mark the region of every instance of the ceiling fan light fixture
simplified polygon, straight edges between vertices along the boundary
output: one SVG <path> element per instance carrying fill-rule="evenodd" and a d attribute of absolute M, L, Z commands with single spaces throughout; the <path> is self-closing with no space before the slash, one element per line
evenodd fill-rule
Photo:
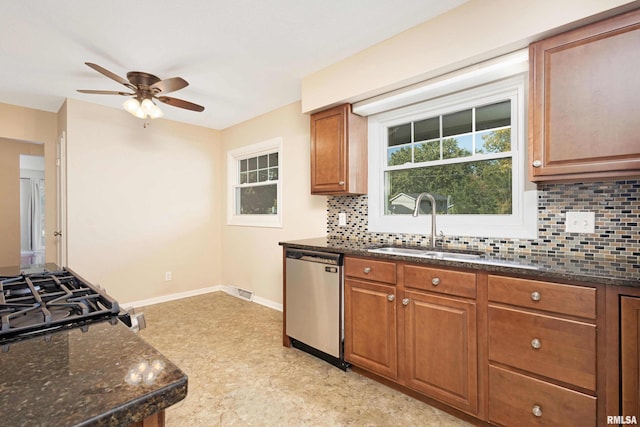
<path fill-rule="evenodd" d="M 164 116 L 162 111 L 151 99 L 147 98 L 141 102 L 141 108 L 147 116 L 148 116 L 152 119 L 154 119 Z"/>

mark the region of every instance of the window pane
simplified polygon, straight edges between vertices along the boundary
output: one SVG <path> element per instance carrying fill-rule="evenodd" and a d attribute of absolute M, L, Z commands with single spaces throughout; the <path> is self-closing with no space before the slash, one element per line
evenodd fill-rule
<path fill-rule="evenodd" d="M 256 170 L 257 168 L 257 158 L 255 157 L 253 157 L 248 159 L 248 170 Z"/>
<path fill-rule="evenodd" d="M 258 157 L 258 168 L 262 169 L 263 168 L 267 168 L 268 166 L 268 157 L 267 155 L 263 155 Z"/>
<path fill-rule="evenodd" d="M 445 159 L 465 157 L 471 156 L 473 153 L 473 135 L 469 134 L 469 135 L 456 136 L 455 138 L 448 138 L 443 140 L 443 158 Z"/>
<path fill-rule="evenodd" d="M 389 184 L 387 191 L 385 205 L 385 214 L 408 214 L 412 213 L 417 196 L 422 192 L 428 192 L 435 196 L 438 214 L 512 214 L 512 178 L 511 174 L 512 164 L 512 158 L 490 160 L 417 168 L 408 170 L 386 171 L 386 180 Z M 430 213 L 430 207 L 426 201 L 422 208 Z"/>
<path fill-rule="evenodd" d="M 269 154 L 269 167 L 278 166 L 278 152 Z"/>
<path fill-rule="evenodd" d="M 476 151 L 479 153 L 493 153 L 506 152 L 511 150 L 511 128 L 481 132 L 476 135 Z"/>
<path fill-rule="evenodd" d="M 467 110 L 459 112 L 453 113 L 442 116 L 443 122 L 443 137 L 467 133 L 472 131 L 472 110 Z"/>
<path fill-rule="evenodd" d="M 405 146 L 401 147 L 387 148 L 387 161 L 389 166 L 400 165 L 412 162 L 411 150 L 411 146 Z"/>
<path fill-rule="evenodd" d="M 242 172 L 247 171 L 247 160 L 245 159 L 241 160 L 240 161 L 240 171 Z"/>
<path fill-rule="evenodd" d="M 274 180 L 278 180 L 278 169 L 277 167 L 273 167 L 268 169 L 269 177 L 268 179 L 273 181 Z"/>
<path fill-rule="evenodd" d="M 248 176 L 247 172 L 241 172 L 240 175 L 240 183 L 242 184 L 247 183 L 248 177 Z"/>
<path fill-rule="evenodd" d="M 406 123 L 408 124 L 404 124 L 388 128 L 388 146 L 391 147 L 397 145 L 409 143 L 411 142 L 411 123 Z"/>
<path fill-rule="evenodd" d="M 414 141 L 421 141 L 425 140 L 436 139 L 440 137 L 439 120 L 439 116 L 434 118 L 426 119 L 427 120 L 418 121 L 414 123 Z"/>
<path fill-rule="evenodd" d="M 257 172 L 255 171 L 251 171 L 249 172 L 248 173 L 248 183 L 256 183 L 257 181 Z"/>
<path fill-rule="evenodd" d="M 258 171 L 258 181 L 260 182 L 264 182 L 268 180 L 268 170 L 266 169 L 262 169 Z"/>
<path fill-rule="evenodd" d="M 414 157 L 416 163 L 429 161 L 440 160 L 440 140 L 435 140 L 415 145 L 414 152 Z"/>
<path fill-rule="evenodd" d="M 238 201 L 239 199 L 240 212 L 235 212 L 238 214 L 250 215 L 263 214 L 277 214 L 277 184 L 270 185 L 236 188 L 236 195 Z"/>
<path fill-rule="evenodd" d="M 476 129 L 477 131 L 512 125 L 511 124 L 511 105 L 510 100 L 478 108 L 476 110 Z"/>

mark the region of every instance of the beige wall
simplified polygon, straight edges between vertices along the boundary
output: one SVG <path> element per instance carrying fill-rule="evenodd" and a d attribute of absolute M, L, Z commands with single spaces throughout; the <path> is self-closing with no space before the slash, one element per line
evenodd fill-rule
<path fill-rule="evenodd" d="M 69 99 L 66 104 L 67 156 L 68 266 L 90 281 L 101 285 L 121 303 L 136 301 L 218 285 L 221 279 L 221 183 L 222 171 L 220 131 L 164 120 L 155 120 L 145 129 L 142 121 L 121 110 Z M 165 274 L 170 270 L 173 280 L 165 282 Z"/>
<path fill-rule="evenodd" d="M 55 185 L 56 179 L 55 158 L 57 127 L 56 120 L 56 114 L 38 110 L 0 103 L 0 139 L 36 142 L 44 145 L 45 161 L 45 180 L 46 204 L 45 209 L 46 261 L 55 261 L 56 257 L 54 232 L 56 224 L 56 189 Z M 19 218 L 19 205 L 15 204 L 15 200 L 7 200 L 0 196 L 0 266 L 13 265 L 19 265 L 20 261 Z M 7 180 L 6 173 L 12 173 L 0 166 L 0 186 Z M 9 161 L 1 154 L 0 162 Z M 13 194 L 19 201 L 19 194 Z M 17 235 L 17 241 L 13 240 Z M 14 206 L 10 210 L 9 206 Z"/>
<path fill-rule="evenodd" d="M 236 286 L 254 291 L 258 297 L 277 303 L 282 304 L 282 249 L 277 242 L 326 235 L 326 196 L 310 196 L 310 139 L 309 116 L 300 113 L 300 103 L 298 102 L 226 129 L 222 133 L 224 156 L 230 150 L 278 137 L 283 137 L 281 168 L 283 180 L 283 228 L 267 228 L 223 225 L 223 242 L 222 262 L 223 268 L 223 284 Z M 221 199 L 226 200 L 226 192 L 222 192 Z M 226 210 L 223 220 L 226 225 Z"/>
<path fill-rule="evenodd" d="M 525 47 L 531 42 L 573 23 L 620 6 L 626 10 L 639 6 L 640 2 L 625 0 L 471 0 L 466 3 L 446 13 L 303 78 L 301 83 L 302 93 L 302 111 L 311 112 L 345 101 L 354 102 L 433 77 L 494 57 Z"/>

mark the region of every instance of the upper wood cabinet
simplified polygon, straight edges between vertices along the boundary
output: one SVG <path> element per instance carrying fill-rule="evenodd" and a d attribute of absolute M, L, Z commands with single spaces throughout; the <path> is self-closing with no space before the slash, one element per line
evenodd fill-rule
<path fill-rule="evenodd" d="M 640 176 L 640 79 L 638 75 L 640 68 L 640 9 L 548 38 L 530 45 L 529 150 L 529 178 L 533 181 L 571 181 L 594 178 Z"/>
<path fill-rule="evenodd" d="M 345 104 L 311 115 L 311 194 L 330 195 L 353 194 L 367 194 L 367 119 L 352 113 L 350 104 Z"/>

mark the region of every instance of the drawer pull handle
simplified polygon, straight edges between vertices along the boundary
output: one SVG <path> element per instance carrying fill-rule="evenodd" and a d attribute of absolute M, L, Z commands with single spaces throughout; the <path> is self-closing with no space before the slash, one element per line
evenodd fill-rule
<path fill-rule="evenodd" d="M 369 267 L 365 267 L 363 270 L 363 272 L 366 274 L 368 274 L 373 270 Z"/>
<path fill-rule="evenodd" d="M 534 301 L 540 301 L 541 297 L 541 294 L 539 292 L 535 291 L 531 293 L 531 299 Z"/>
<path fill-rule="evenodd" d="M 538 405 L 534 405 L 532 408 L 532 413 L 537 417 L 541 417 L 542 415 L 542 410 L 540 406 Z"/>
<path fill-rule="evenodd" d="M 391 294 L 389 294 L 387 298 L 389 302 L 390 301 L 394 301 L 395 297 L 395 295 Z"/>
<path fill-rule="evenodd" d="M 407 298 L 405 298 L 402 300 L 402 304 L 406 306 L 409 304 L 410 300 Z"/>
<path fill-rule="evenodd" d="M 337 183 L 341 186 L 344 186 L 345 185 L 345 181 L 340 181 Z"/>
<path fill-rule="evenodd" d="M 532 162 L 532 166 L 536 168 L 538 168 L 542 166 L 542 162 L 539 160 L 535 160 Z"/>
<path fill-rule="evenodd" d="M 438 277 L 434 277 L 431 282 L 433 286 L 438 286 L 440 283 L 440 279 Z"/>
<path fill-rule="evenodd" d="M 539 349 L 541 346 L 541 341 L 539 339 L 535 338 L 531 341 L 531 344 L 532 348 L 537 349 Z"/>

